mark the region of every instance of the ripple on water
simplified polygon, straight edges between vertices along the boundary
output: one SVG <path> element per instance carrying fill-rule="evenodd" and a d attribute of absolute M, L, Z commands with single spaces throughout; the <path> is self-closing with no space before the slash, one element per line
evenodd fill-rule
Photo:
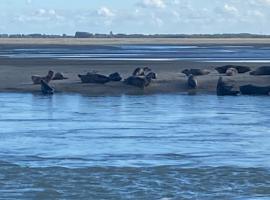
<path fill-rule="evenodd" d="M 2 199 L 21 199 L 23 193 L 23 199 L 37 199 L 41 198 L 48 199 L 56 198 L 67 199 L 77 198 L 84 199 L 167 199 L 200 199 L 245 199 L 252 198 L 262 199 L 270 196 L 270 174 L 269 170 L 258 168 L 220 167 L 215 168 L 211 167 L 193 168 L 180 168 L 176 166 L 165 166 L 144 168 L 122 167 L 90 167 L 78 169 L 70 169 L 61 167 L 35 168 L 22 167 L 17 165 L 1 162 L 0 189 Z"/>

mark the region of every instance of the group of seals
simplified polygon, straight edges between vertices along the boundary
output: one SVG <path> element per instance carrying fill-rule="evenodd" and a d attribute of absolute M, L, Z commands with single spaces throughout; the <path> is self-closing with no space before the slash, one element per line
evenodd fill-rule
<path fill-rule="evenodd" d="M 55 73 L 51 70 L 50 70 L 46 76 L 35 75 L 31 76 L 31 77 L 33 84 L 37 85 L 41 85 L 41 92 L 45 95 L 50 95 L 54 93 L 54 88 L 52 88 L 49 84 L 51 80 L 60 80 L 69 79 L 65 77 L 64 74 L 59 72 Z"/>
<path fill-rule="evenodd" d="M 242 94 L 243 95 L 270 95 L 270 86 L 258 86 L 250 84 L 238 87 L 233 84 L 223 81 L 223 79 L 224 78 L 220 77 L 217 84 L 217 95 L 220 96 L 234 96 Z"/>
<path fill-rule="evenodd" d="M 222 77 L 220 77 L 217 83 L 216 91 L 218 96 L 224 96 L 231 95 L 233 96 L 241 94 L 246 95 L 270 95 L 270 86 L 244 85 L 237 88 L 234 84 L 224 81 Z M 144 88 L 149 86 L 153 79 L 157 79 L 157 75 L 148 67 L 142 68 L 137 68 L 133 71 L 132 75 L 123 81 L 124 84 L 144 89 Z M 233 76 L 239 73 L 243 73 L 250 72 L 250 75 L 270 75 L 270 66 L 264 66 L 257 69 L 253 71 L 248 67 L 244 66 L 230 65 L 215 68 L 220 74 L 224 74 L 228 76 Z M 55 75 L 54 72 L 50 70 L 46 76 L 34 75 L 31 78 L 34 84 L 41 84 L 41 92 L 44 94 L 54 94 L 54 89 L 48 84 L 52 80 L 62 80 L 67 79 L 63 74 L 58 72 Z M 108 76 L 103 75 L 96 72 L 91 72 L 84 75 L 78 75 L 82 83 L 86 83 L 105 84 L 112 81 L 115 81 L 119 82 L 123 80 L 121 76 L 118 72 L 113 73 Z M 201 76 L 210 74 L 210 70 L 202 69 L 186 69 L 182 71 L 187 77 L 187 85 L 189 89 L 197 89 L 199 85 L 196 76 Z"/>
<path fill-rule="evenodd" d="M 131 76 L 124 80 L 123 83 L 129 85 L 137 87 L 142 88 L 142 89 L 150 85 L 150 84 L 152 80 L 157 78 L 157 76 L 150 68 L 146 67 L 142 68 L 137 68 L 133 71 L 132 76 Z M 84 75 L 80 75 L 80 73 L 78 76 L 81 80 L 82 83 L 90 83 L 101 84 L 105 84 L 112 81 L 117 82 L 123 81 L 121 76 L 118 72 L 113 73 L 108 76 L 103 75 L 96 72 L 92 72 Z"/>
<path fill-rule="evenodd" d="M 128 85 L 138 87 L 144 89 L 144 88 L 149 86 L 152 81 L 152 80 L 157 78 L 156 74 L 153 72 L 148 73 L 146 76 L 131 76 L 124 80 L 124 83 Z"/>
<path fill-rule="evenodd" d="M 42 80 L 46 83 L 48 83 L 52 80 L 60 80 L 69 79 L 67 78 L 63 75 L 64 74 L 59 72 L 55 73 L 53 72 L 55 71 L 50 70 L 46 76 L 35 75 L 31 76 L 31 77 L 33 84 L 34 84 L 36 85 L 41 84 L 41 80 Z"/>
<path fill-rule="evenodd" d="M 138 87 L 144 89 L 144 88 L 149 86 L 153 79 L 157 79 L 157 77 L 156 73 L 152 72 L 152 70 L 150 68 L 147 67 L 143 68 L 136 68 L 132 74 L 133 75 L 124 80 L 124 83 L 131 86 Z"/>
<path fill-rule="evenodd" d="M 231 82 L 225 81 L 224 81 L 222 77 L 220 77 L 217 83 L 216 92 L 218 96 L 235 96 L 240 94 L 247 95 L 270 95 L 270 86 L 259 86 L 248 84 L 250 85 L 244 85 L 239 87 L 235 84 Z M 223 74 L 227 76 L 234 76 L 238 74 L 248 73 L 249 71 L 251 75 L 258 75 L 256 76 L 265 75 L 270 75 L 270 66 L 264 66 L 259 68 L 254 71 L 250 72 L 251 70 L 251 68 L 250 67 L 234 65 L 225 65 L 225 66 L 214 68 L 221 74 Z M 187 81 L 187 85 L 189 89 L 197 89 L 198 87 L 198 81 L 195 76 L 200 76 L 209 74 L 210 72 L 209 70 L 195 69 L 186 69 L 181 72 L 183 73 L 188 77 Z"/>

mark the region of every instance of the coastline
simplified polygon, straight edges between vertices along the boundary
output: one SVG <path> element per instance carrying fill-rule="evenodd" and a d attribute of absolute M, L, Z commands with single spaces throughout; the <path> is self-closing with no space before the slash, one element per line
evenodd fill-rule
<path fill-rule="evenodd" d="M 270 38 L 85 38 L 87 39 L 79 38 L 20 38 L 0 38 L 0 45 L 6 45 L 17 46 L 24 45 L 29 46 L 33 45 L 37 46 L 52 45 L 57 45 L 61 46 L 70 45 L 78 46 L 97 45 L 133 45 L 131 44 L 138 45 L 167 45 L 165 44 L 172 45 L 270 45 Z"/>

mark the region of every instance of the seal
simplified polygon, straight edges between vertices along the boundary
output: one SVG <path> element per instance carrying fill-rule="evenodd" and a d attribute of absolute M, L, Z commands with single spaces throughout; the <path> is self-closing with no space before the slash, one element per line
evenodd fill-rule
<path fill-rule="evenodd" d="M 193 75 L 189 75 L 187 82 L 188 87 L 191 89 L 196 89 L 198 86 L 198 82 Z"/>
<path fill-rule="evenodd" d="M 240 92 L 240 91 L 236 89 L 234 85 L 229 85 L 229 84 L 224 82 L 222 77 L 220 77 L 217 84 L 217 95 L 220 96 L 235 96 L 239 94 Z"/>
<path fill-rule="evenodd" d="M 110 78 L 104 75 L 93 73 L 88 73 L 85 75 L 81 75 L 79 74 L 78 76 L 81 80 L 82 83 L 88 83 L 103 84 L 108 83 L 110 80 Z"/>
<path fill-rule="evenodd" d="M 270 93 L 270 86 L 259 86 L 248 84 L 250 85 L 246 85 L 240 86 L 240 90 L 243 95 L 269 95 Z"/>
<path fill-rule="evenodd" d="M 198 76 L 206 75 L 210 74 L 210 71 L 205 69 L 186 69 L 181 72 L 187 76 L 191 75 Z"/>
<path fill-rule="evenodd" d="M 122 79 L 121 75 L 117 72 L 110 74 L 109 77 L 110 81 L 118 82 L 122 80 Z"/>
<path fill-rule="evenodd" d="M 254 71 L 250 72 L 250 75 L 254 75 L 258 76 L 265 75 L 270 75 L 270 66 L 264 66 L 260 67 Z"/>
<path fill-rule="evenodd" d="M 149 73 L 145 76 L 131 76 L 128 78 L 124 80 L 124 83 L 128 85 L 134 86 L 139 88 L 144 89 L 144 88 L 149 86 L 153 79 L 156 79 L 157 77 L 156 73 L 152 72 Z"/>
<path fill-rule="evenodd" d="M 43 80 L 42 79 L 40 83 L 41 85 L 41 90 L 42 94 L 47 95 L 52 95 L 54 92 L 54 87 L 53 89 L 50 85 L 49 87 L 49 84 Z"/>
<path fill-rule="evenodd" d="M 44 76 L 44 77 L 39 75 L 35 75 L 31 76 L 31 77 L 33 84 L 41 84 L 41 80 L 46 81 L 44 82 L 48 83 L 52 80 L 54 73 L 54 72 L 50 70 L 47 75 L 48 76 Z"/>

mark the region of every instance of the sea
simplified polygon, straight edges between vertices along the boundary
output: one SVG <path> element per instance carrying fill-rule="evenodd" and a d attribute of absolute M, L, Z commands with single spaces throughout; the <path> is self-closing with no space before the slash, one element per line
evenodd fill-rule
<path fill-rule="evenodd" d="M 203 94 L 199 95 L 169 94 L 104 96 L 85 96 L 77 94 L 56 94 L 52 96 L 22 93 L 0 93 L 0 200 L 31 199 L 35 200 L 50 199 L 112 199 L 119 200 L 124 199 L 191 200 L 270 200 L 270 128 L 269 97 L 253 96 L 223 97 Z M 0 49 L 0 57 L 21 58 L 80 59 L 106 59 L 110 60 L 159 59 L 196 60 L 212 62 L 220 61 L 243 60 L 251 62 L 257 60 L 267 62 L 270 51 L 270 47 L 218 46 L 202 47 L 184 46 L 138 46 L 85 47 L 78 47 L 74 49 L 59 48 L 49 49 Z"/>

